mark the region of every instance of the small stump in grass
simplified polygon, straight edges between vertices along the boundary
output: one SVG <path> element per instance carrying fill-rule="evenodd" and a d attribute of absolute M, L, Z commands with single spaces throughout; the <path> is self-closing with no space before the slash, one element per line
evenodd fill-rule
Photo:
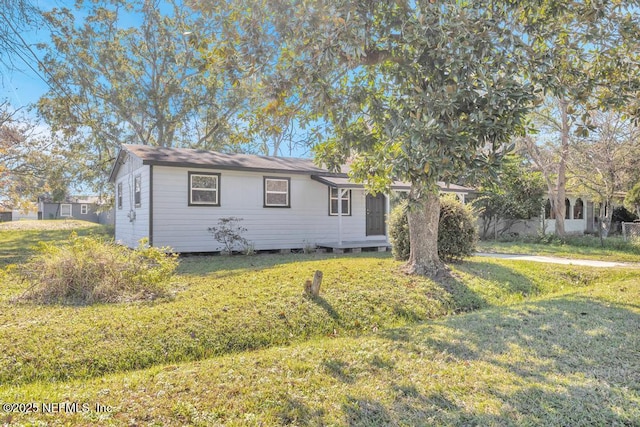
<path fill-rule="evenodd" d="M 305 287 L 305 293 L 315 297 L 319 296 L 321 283 L 322 283 L 323 275 L 322 271 L 318 270 L 314 273 L 313 280 L 306 280 L 304 287 Z"/>

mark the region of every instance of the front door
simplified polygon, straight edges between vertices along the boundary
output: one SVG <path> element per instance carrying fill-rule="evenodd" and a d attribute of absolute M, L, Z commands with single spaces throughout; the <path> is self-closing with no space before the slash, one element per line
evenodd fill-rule
<path fill-rule="evenodd" d="M 368 194 L 366 197 L 366 235 L 368 236 L 385 235 L 385 196 L 379 193 L 375 196 Z"/>

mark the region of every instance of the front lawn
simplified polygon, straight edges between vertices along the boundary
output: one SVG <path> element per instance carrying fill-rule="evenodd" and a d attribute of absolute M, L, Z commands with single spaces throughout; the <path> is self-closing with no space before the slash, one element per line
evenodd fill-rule
<path fill-rule="evenodd" d="M 29 286 L 15 279 L 9 268 L 0 269 L 0 402 L 39 403 L 38 414 L 0 413 L 0 423 L 71 425 L 509 425 L 632 425 L 640 416 L 640 282 L 637 268 L 603 269 L 481 258 L 452 266 L 453 277 L 442 283 L 403 274 L 388 253 L 365 253 L 347 256 L 325 254 L 183 257 L 167 298 L 144 302 L 79 306 L 15 301 Z M 12 235 L 14 251 L 6 248 L 7 259 L 19 260 L 28 255 L 33 230 Z M 303 294 L 303 284 L 318 268 L 325 274 L 319 299 Z M 87 412 L 42 414 L 55 402 L 89 404 Z M 57 239 L 56 231 L 47 231 L 43 238 Z M 96 403 L 111 410 L 97 411 Z"/>
<path fill-rule="evenodd" d="M 36 383 L 0 390 L 0 401 L 86 403 L 91 408 L 87 413 L 15 415 L 14 420 L 67 423 L 71 425 L 193 425 L 260 426 L 264 425 L 409 426 L 425 425 L 542 426 L 634 426 L 640 418 L 640 287 L 637 278 L 622 285 L 586 288 L 570 294 L 504 307 L 499 307 L 398 328 L 383 329 L 358 336 L 318 338 L 288 346 L 216 357 L 193 363 L 159 365 L 149 369 L 88 380 L 59 383 Z M 110 412 L 96 412 L 96 404 L 108 407 Z"/>
<path fill-rule="evenodd" d="M 632 262 L 640 262 L 640 244 L 636 243 L 626 242 L 620 237 L 615 236 L 604 239 L 603 246 L 599 238 L 592 236 L 569 237 L 562 241 L 553 239 L 548 243 L 542 243 L 527 239 L 518 239 L 511 241 L 505 241 L 487 240 L 479 242 L 477 248 L 478 252 L 556 256 L 565 258 L 592 259 L 607 261 Z"/>
<path fill-rule="evenodd" d="M 476 259 L 453 268 L 458 278 L 441 285 L 425 278 L 404 275 L 399 270 L 400 264 L 385 254 L 374 253 L 347 257 L 327 255 L 264 255 L 252 257 L 195 257 L 182 259 L 179 273 L 171 285 L 172 297 L 150 302 L 80 306 L 48 305 L 13 301 L 29 286 L 7 277 L 0 293 L 0 323 L 4 332 L 0 337 L 0 383 L 19 384 L 40 380 L 53 381 L 89 378 L 111 373 L 145 368 L 159 364 L 205 359 L 229 353 L 288 344 L 325 336 L 355 336 L 377 330 L 403 326 L 456 313 L 497 305 L 504 305 L 552 294 L 572 292 L 594 284 L 626 280 L 636 275 L 634 270 L 602 270 L 533 265 L 525 262 L 515 263 L 502 260 Z M 303 284 L 318 268 L 325 273 L 320 298 L 310 298 L 303 294 Z"/>

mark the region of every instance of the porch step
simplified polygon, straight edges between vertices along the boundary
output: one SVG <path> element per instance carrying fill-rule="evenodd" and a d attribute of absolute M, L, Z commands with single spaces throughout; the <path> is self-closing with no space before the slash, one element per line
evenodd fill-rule
<path fill-rule="evenodd" d="M 385 252 L 390 248 L 390 244 L 384 240 L 379 240 L 375 241 L 350 241 L 322 243 L 317 243 L 316 247 L 323 249 L 328 249 L 337 254 L 342 254 L 347 252 L 354 253 L 359 253 L 363 251 L 372 251 Z"/>

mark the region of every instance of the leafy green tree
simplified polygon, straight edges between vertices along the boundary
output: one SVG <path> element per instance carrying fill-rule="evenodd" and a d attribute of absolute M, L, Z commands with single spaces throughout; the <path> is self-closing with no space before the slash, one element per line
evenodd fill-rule
<path fill-rule="evenodd" d="M 575 137 L 568 160 L 571 172 L 570 177 L 572 187 L 579 192 L 590 194 L 593 198 L 609 208 L 600 214 L 601 234 L 606 239 L 612 223 L 613 206 L 621 202 L 619 195 L 629 189 L 633 185 L 640 162 L 640 129 L 629 120 L 614 112 L 606 113 L 592 113 L 590 119 L 593 127 L 592 131 L 582 137 Z"/>
<path fill-rule="evenodd" d="M 130 143 L 161 146 L 184 146 L 223 150 L 233 130 L 233 117 L 244 100 L 242 83 L 237 70 L 214 67 L 211 58 L 204 58 L 197 54 L 203 43 L 200 34 L 216 35 L 215 29 L 199 15 L 182 6 L 180 1 L 128 0 L 99 0 L 89 2 L 77 1 L 73 10 L 55 8 L 44 15 L 52 30 L 52 42 L 43 61 L 52 89 L 39 101 L 39 110 L 53 129 L 64 133 L 83 168 L 79 173 L 82 178 L 95 182 L 104 182 L 119 143 Z M 205 72 L 207 62 L 211 65 Z"/>
<path fill-rule="evenodd" d="M 640 217 L 640 182 L 634 185 L 626 194 L 624 201 L 624 204 L 629 208 L 634 210 L 636 214 Z"/>
<path fill-rule="evenodd" d="M 592 126 L 590 113 L 599 110 L 623 110 L 636 117 L 640 117 L 640 105 L 637 100 L 640 89 L 639 45 L 640 16 L 637 12 L 640 4 L 637 0 L 624 2 L 613 0 L 571 2 L 550 0 L 546 1 L 521 2 L 520 31 L 527 33 L 528 48 L 527 52 L 531 53 L 531 60 L 524 62 L 527 78 L 535 84 L 545 105 L 538 111 L 537 120 L 543 127 L 543 134 L 552 135 L 554 151 L 553 161 L 546 164 L 538 151 L 536 137 L 524 140 L 531 156 L 545 173 L 549 196 L 556 220 L 556 234 L 563 236 L 565 232 L 564 226 L 567 177 L 572 135 L 586 136 Z"/>
<path fill-rule="evenodd" d="M 532 98 L 529 85 L 519 78 L 519 41 L 505 25 L 510 9 L 499 5 L 487 6 L 478 2 L 441 1 L 402 1 L 392 2 L 336 0 L 329 2 L 262 2 L 259 11 L 252 10 L 250 1 L 230 4 L 235 21 L 229 43 L 241 46 L 256 63 L 271 70 L 269 76 L 280 75 L 283 94 L 301 91 L 310 111 L 326 120 L 330 127 L 315 151 L 317 160 L 335 169 L 350 160 L 352 179 L 366 183 L 371 191 L 382 191 L 394 178 L 411 183 L 409 221 L 411 251 L 407 272 L 437 276 L 446 269 L 439 257 L 437 248 L 440 205 L 437 181 L 454 182 L 470 168 L 491 170 L 506 151 L 504 145 L 512 135 L 524 131 L 523 120 Z M 209 8 L 212 19 L 221 11 Z"/>
<path fill-rule="evenodd" d="M 497 237 L 509 231 L 518 221 L 527 220 L 540 217 L 543 206 L 543 200 L 545 193 L 545 187 L 541 172 L 532 170 L 531 167 L 525 159 L 519 156 L 509 156 L 505 160 L 498 173 L 498 179 L 487 178 L 481 179 L 478 187 L 479 197 L 472 202 L 474 208 L 479 210 L 481 222 L 481 237 L 486 238 L 491 236 Z"/>
<path fill-rule="evenodd" d="M 39 130 L 38 123 L 14 109 L 7 103 L 0 103 L 0 189 L 0 202 L 11 206 L 15 209 L 27 211 L 31 209 L 38 196 L 57 188 L 66 188 L 68 183 L 65 171 L 68 167 L 66 152 L 57 140 Z"/>

